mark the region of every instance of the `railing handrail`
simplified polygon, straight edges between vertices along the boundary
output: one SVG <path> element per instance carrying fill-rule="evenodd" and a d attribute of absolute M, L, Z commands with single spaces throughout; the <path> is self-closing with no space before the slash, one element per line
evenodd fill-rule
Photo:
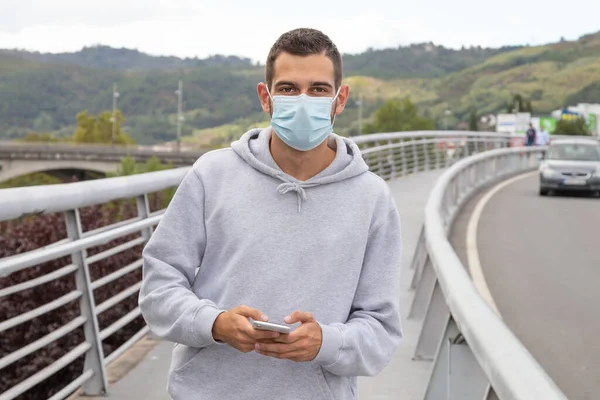
<path fill-rule="evenodd" d="M 508 139 L 514 137 L 509 134 L 490 132 L 456 131 L 410 131 L 408 132 L 400 132 L 378 133 L 352 137 L 351 139 L 358 144 L 362 144 L 376 141 L 404 139 L 416 137 L 427 137 L 431 138 L 442 137 L 454 138 L 465 137 L 473 137 L 490 138 L 492 137 Z"/>
<path fill-rule="evenodd" d="M 35 150 L 39 149 L 56 151 L 57 150 L 85 150 L 101 152 L 119 151 L 120 152 L 155 152 L 154 147 L 164 147 L 160 145 L 122 144 L 98 143 L 85 143 L 68 141 L 46 142 L 9 141 L 0 141 L 0 150 L 9 150 L 13 149 L 20 150 Z M 190 150 L 186 150 L 184 146 L 180 151 L 184 153 L 207 151 L 197 146 L 192 146 Z M 166 153 L 173 153 L 168 151 L 163 151 Z"/>
<path fill-rule="evenodd" d="M 183 167 L 174 169 L 128 176 L 102 179 L 102 185 L 98 185 L 98 181 L 89 181 L 61 184 L 4 189 L 0 189 L 0 221 L 13 219 L 28 215 L 53 213 L 107 202 L 118 199 L 134 197 L 142 194 L 156 192 L 179 184 L 191 167 Z"/>
<path fill-rule="evenodd" d="M 485 160 L 501 157 L 513 153 L 528 153 L 541 152 L 545 148 L 517 148 L 492 150 L 460 160 L 443 173 L 432 190 L 425 209 L 425 232 L 429 255 L 448 306 L 453 317 L 494 389 L 501 399 L 517 399 L 521 400 L 540 399 L 548 400 L 555 399 L 566 400 L 565 396 L 524 346 L 479 295 L 471 279 L 449 241 L 447 221 L 441 212 L 445 194 L 450 184 L 462 171 Z"/>

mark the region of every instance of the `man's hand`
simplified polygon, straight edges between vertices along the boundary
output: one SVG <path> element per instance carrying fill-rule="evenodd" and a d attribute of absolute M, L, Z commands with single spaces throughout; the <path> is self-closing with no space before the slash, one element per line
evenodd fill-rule
<path fill-rule="evenodd" d="M 313 317 L 312 313 L 296 311 L 284 319 L 287 324 L 292 324 L 297 322 L 301 322 L 300 326 L 288 335 L 283 335 L 276 339 L 272 339 L 267 341 L 262 340 L 255 345 L 256 352 L 263 355 L 281 359 L 287 359 L 298 362 L 312 361 L 316 357 L 320 350 L 322 343 L 322 331 L 320 326 Z"/>
<path fill-rule="evenodd" d="M 255 344 L 259 340 L 263 340 L 268 339 L 273 340 L 281 335 L 275 332 L 255 330 L 250 323 L 249 318 L 259 321 L 268 321 L 268 317 L 259 310 L 242 305 L 220 314 L 214 322 L 212 332 L 214 339 L 228 344 L 242 352 L 246 353 L 255 350 Z"/>

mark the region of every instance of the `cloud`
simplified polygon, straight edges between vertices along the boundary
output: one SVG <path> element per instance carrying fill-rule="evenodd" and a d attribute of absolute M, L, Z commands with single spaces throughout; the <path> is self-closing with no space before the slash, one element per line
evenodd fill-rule
<path fill-rule="evenodd" d="M 520 43 L 533 35 L 541 43 L 556 40 L 562 35 L 569 38 L 598 28 L 595 13 L 583 13 L 572 25 L 562 24 L 559 32 L 553 24 L 523 23 L 517 31 L 510 26 L 523 21 L 532 22 L 530 16 L 536 15 L 534 22 L 555 16 L 552 8 L 543 8 L 518 0 L 510 0 L 491 15 L 483 11 L 478 0 L 456 0 L 450 4 L 441 0 L 432 0 L 425 2 L 399 2 L 395 0 L 346 0 L 342 7 L 338 1 L 304 0 L 300 3 L 282 2 L 275 7 L 269 2 L 264 3 L 236 0 L 205 1 L 201 0 L 64 0 L 0 0 L 0 48 L 19 48 L 49 52 L 76 51 L 85 46 L 97 44 L 133 48 L 152 54 L 176 55 L 183 57 L 204 57 L 214 54 L 235 54 L 263 62 L 271 45 L 282 32 L 302 26 L 319 28 L 327 33 L 344 53 L 359 53 L 370 47 L 376 48 L 393 47 L 419 42 L 432 42 L 456 48 L 466 45 L 497 46 Z M 572 0 L 573 3 L 583 3 L 587 0 Z"/>
<path fill-rule="evenodd" d="M 235 54 L 263 61 L 271 45 L 283 32 L 302 26 L 307 26 L 322 30 L 331 37 L 343 53 L 358 53 L 369 47 L 391 47 L 420 40 L 426 40 L 433 32 L 424 24 L 413 21 L 396 20 L 391 28 L 386 16 L 380 13 L 365 13 L 360 15 L 336 19 L 326 16 L 297 19 L 282 19 L 265 22 L 249 23 L 247 16 L 232 15 L 223 10 L 203 10 L 201 17 L 193 13 L 184 16 L 173 14 L 159 17 L 148 15 L 142 19 L 118 22 L 113 24 L 88 22 L 63 22 L 59 24 L 54 21 L 23 27 L 17 32 L 0 32 L 0 48 L 10 43 L 10 47 L 39 50 L 45 52 L 76 51 L 87 45 L 104 44 L 116 47 L 134 48 L 153 54 L 170 54 L 183 57 L 206 56 L 213 54 Z M 348 29 L 359 25 L 362 29 Z"/>

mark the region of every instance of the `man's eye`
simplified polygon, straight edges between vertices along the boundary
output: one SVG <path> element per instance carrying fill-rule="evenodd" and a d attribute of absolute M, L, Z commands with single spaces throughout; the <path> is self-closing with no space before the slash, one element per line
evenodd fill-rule
<path fill-rule="evenodd" d="M 326 93 L 326 89 L 321 87 L 318 87 L 314 89 L 315 92 L 320 93 Z"/>
<path fill-rule="evenodd" d="M 281 91 L 285 93 L 291 93 L 293 90 L 293 88 L 289 87 L 285 87 L 281 88 Z"/>

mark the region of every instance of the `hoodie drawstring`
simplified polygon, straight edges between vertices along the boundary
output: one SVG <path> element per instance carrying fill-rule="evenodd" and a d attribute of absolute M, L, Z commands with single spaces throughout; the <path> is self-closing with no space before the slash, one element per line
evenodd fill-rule
<path fill-rule="evenodd" d="M 306 184 L 295 182 L 289 181 L 280 176 L 276 177 L 284 182 L 277 187 L 277 189 L 280 194 L 285 194 L 291 191 L 295 191 L 297 195 L 298 205 L 298 212 L 300 212 L 302 207 L 302 201 L 306 202 L 308 198 L 307 197 L 305 189 L 306 188 L 317 186 L 317 184 Z"/>

